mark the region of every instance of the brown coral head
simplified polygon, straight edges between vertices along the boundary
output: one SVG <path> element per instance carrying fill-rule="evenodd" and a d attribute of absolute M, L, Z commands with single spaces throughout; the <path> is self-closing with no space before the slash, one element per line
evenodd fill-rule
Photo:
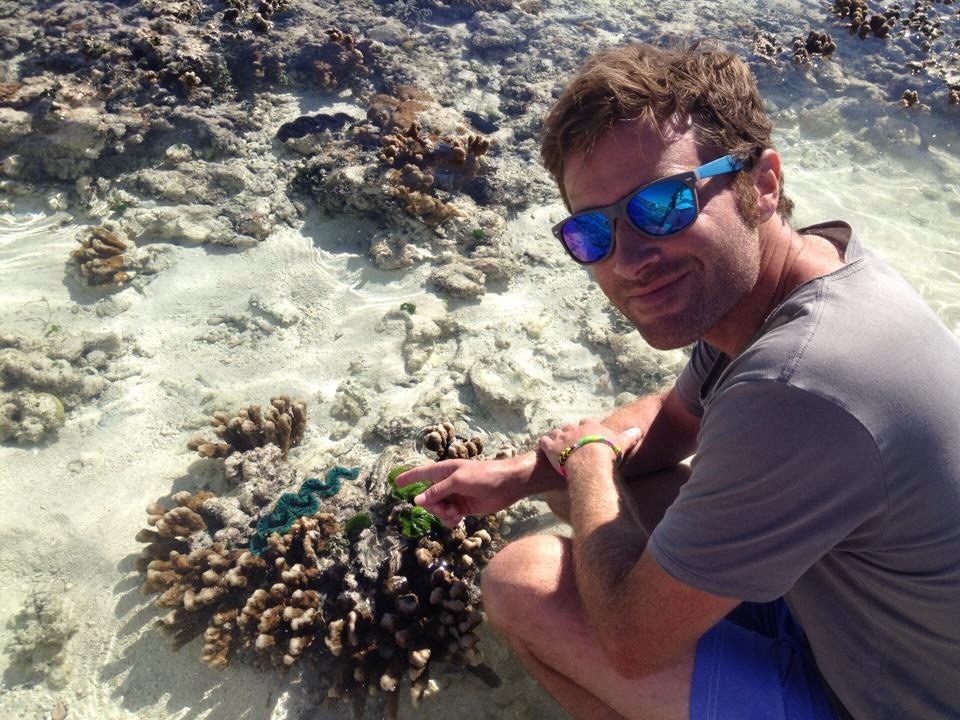
<path fill-rule="evenodd" d="M 289 448 L 300 445 L 305 432 L 307 417 L 306 401 L 292 400 L 286 395 L 273 397 L 269 406 L 262 407 L 256 403 L 241 409 L 232 417 L 224 411 L 217 411 L 209 421 L 220 442 L 212 441 L 199 434 L 193 437 L 188 443 L 188 448 L 196 450 L 202 458 L 224 458 L 235 452 L 243 452 L 270 444 L 278 446 L 286 458 Z"/>
<path fill-rule="evenodd" d="M 90 286 L 121 285 L 129 281 L 136 274 L 127 265 L 125 252 L 132 246 L 107 227 L 99 226 L 88 229 L 86 234 L 76 238 L 81 247 L 71 252 L 71 258 L 78 265 L 81 275 Z"/>

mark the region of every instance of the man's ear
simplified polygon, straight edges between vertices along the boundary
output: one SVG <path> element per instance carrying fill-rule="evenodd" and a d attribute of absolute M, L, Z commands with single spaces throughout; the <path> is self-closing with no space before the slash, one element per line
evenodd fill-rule
<path fill-rule="evenodd" d="M 776 213 L 779 203 L 781 170 L 779 154 L 774 149 L 766 149 L 761 155 L 754 165 L 751 171 L 755 188 L 757 193 L 757 213 L 759 222 L 764 222 L 772 217 Z"/>

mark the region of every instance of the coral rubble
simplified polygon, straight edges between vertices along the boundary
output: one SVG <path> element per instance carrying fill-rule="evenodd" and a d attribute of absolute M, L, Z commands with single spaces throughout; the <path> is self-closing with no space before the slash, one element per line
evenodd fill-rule
<path fill-rule="evenodd" d="M 55 394 L 22 391 L 17 393 L 0 393 L 0 442 L 13 440 L 21 444 L 30 444 L 38 442 L 46 435 L 59 429 L 64 423 L 64 406 Z"/>
<path fill-rule="evenodd" d="M 219 441 L 212 441 L 198 434 L 189 441 L 188 447 L 197 451 L 202 458 L 225 458 L 235 452 L 241 452 L 270 444 L 278 446 L 285 455 L 291 447 L 299 445 L 302 440 L 306 424 L 306 404 L 303 400 L 292 401 L 286 396 L 271 397 L 270 405 L 265 408 L 254 404 L 240 410 L 232 417 L 224 411 L 215 412 L 210 422 Z"/>
<path fill-rule="evenodd" d="M 430 674 L 436 662 L 451 668 L 476 667 L 484 661 L 475 628 L 483 621 L 478 574 L 501 542 L 498 517 L 469 518 L 451 530 L 408 501 L 417 488 L 397 488 L 386 468 L 405 452 L 396 447 L 387 450 L 370 471 L 333 468 L 323 480 L 307 480 L 300 489 L 313 496 L 297 510 L 284 506 L 294 494 L 286 494 L 270 505 L 251 510 L 250 521 L 265 531 L 261 535 L 236 535 L 224 541 L 215 538 L 223 519 L 218 498 L 208 491 L 176 493 L 173 508 L 157 502 L 148 508 L 147 527 L 139 532 L 136 539 L 147 544 L 138 562 L 144 593 L 157 595 L 156 604 L 167 611 L 158 624 L 172 635 L 176 648 L 203 634 L 202 661 L 220 670 L 237 658 L 283 668 L 310 657 L 307 675 L 330 699 L 341 699 L 360 709 L 377 694 L 388 709 L 396 707 L 397 693 L 405 684 L 414 705 L 438 689 Z M 477 439 L 462 443 L 448 422 L 424 429 L 427 445 L 478 458 L 483 444 Z"/>

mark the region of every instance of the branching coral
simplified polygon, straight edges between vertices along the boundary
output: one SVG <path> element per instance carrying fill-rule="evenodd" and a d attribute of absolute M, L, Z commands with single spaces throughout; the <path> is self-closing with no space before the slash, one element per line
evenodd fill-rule
<path fill-rule="evenodd" d="M 378 157 L 382 163 L 390 168 L 386 174 L 389 192 L 400 200 L 408 213 L 423 220 L 428 225 L 435 226 L 458 214 L 455 208 L 439 196 L 436 192 L 456 192 L 483 170 L 479 160 L 490 148 L 489 140 L 477 134 L 442 135 L 425 129 L 420 120 L 420 113 L 436 105 L 431 97 L 414 86 L 400 86 L 396 92 L 396 97 L 384 94 L 375 97 L 368 111 L 368 119 L 379 128 L 380 150 Z M 377 137 L 377 131 L 366 129 L 363 138 Z"/>
<path fill-rule="evenodd" d="M 291 447 L 299 445 L 302 440 L 306 424 L 306 403 L 301 400 L 293 401 L 287 396 L 278 396 L 271 399 L 271 404 L 264 409 L 260 405 L 254 404 L 242 409 L 233 417 L 223 411 L 215 412 L 210 422 L 220 442 L 212 441 L 201 435 L 194 436 L 188 443 L 189 448 L 197 451 L 202 458 L 225 458 L 237 451 L 241 452 L 271 444 L 278 446 L 285 456 Z"/>
<path fill-rule="evenodd" d="M 484 661 L 475 630 L 483 619 L 478 575 L 501 541 L 497 517 L 469 518 L 455 529 L 444 528 L 434 519 L 415 529 L 408 524 L 413 507 L 408 501 L 411 488 L 397 489 L 386 469 L 400 450 L 392 447 L 373 468 L 355 481 L 340 483 L 357 475 L 337 468 L 322 481 L 316 511 L 297 518 L 287 527 L 267 534 L 264 546 L 254 553 L 250 535 L 220 541 L 213 538 L 223 519 L 215 508 L 225 500 L 205 492 L 174 494 L 174 507 L 156 503 L 148 508 L 148 526 L 136 538 L 147 545 L 137 566 L 144 575 L 143 592 L 157 595 L 157 605 L 169 611 L 159 620 L 178 646 L 203 633 L 202 661 L 221 670 L 236 658 L 260 659 L 278 667 L 289 667 L 310 656 L 309 677 L 331 698 L 339 698 L 361 709 L 372 696 L 379 696 L 388 709 L 395 706 L 400 688 L 406 684 L 414 704 L 438 689 L 431 679 L 431 666 L 438 661 L 454 667 L 476 666 Z M 282 497 L 271 507 L 264 507 L 253 521 L 269 518 L 282 503 Z"/>

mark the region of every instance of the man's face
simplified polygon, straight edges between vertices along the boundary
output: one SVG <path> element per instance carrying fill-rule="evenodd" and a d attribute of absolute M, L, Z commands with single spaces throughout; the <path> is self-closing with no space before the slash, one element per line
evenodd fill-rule
<path fill-rule="evenodd" d="M 661 349 L 679 348 L 709 335 L 711 330 L 755 286 L 760 270 L 759 234 L 748 226 L 739 211 L 730 175 L 722 175 L 697 182 L 700 215 L 692 225 L 676 235 L 655 239 L 638 234 L 624 221 L 615 222 L 615 251 L 606 259 L 589 267 L 607 297 L 637 328 L 649 345 Z M 663 140 L 654 132 L 637 123 L 622 124 L 603 136 L 591 153 L 572 156 L 567 162 L 563 180 L 573 212 L 610 204 L 647 182 L 695 168 L 714 157 L 700 157 L 691 128 L 667 134 Z"/>

